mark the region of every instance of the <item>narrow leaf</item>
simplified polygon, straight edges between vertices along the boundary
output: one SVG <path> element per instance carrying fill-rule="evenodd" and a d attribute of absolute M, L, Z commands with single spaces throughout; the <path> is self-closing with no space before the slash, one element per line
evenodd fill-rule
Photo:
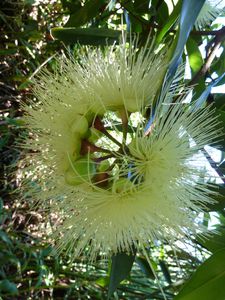
<path fill-rule="evenodd" d="M 212 190 L 212 191 L 217 193 L 212 197 L 216 202 L 212 204 L 208 204 L 207 207 L 208 210 L 213 211 L 219 211 L 224 209 L 225 207 L 225 185 L 223 184 L 210 184 L 210 190 Z"/>
<path fill-rule="evenodd" d="M 175 23 L 178 19 L 180 12 L 181 8 L 182 0 L 180 0 L 176 5 L 174 9 L 168 19 L 163 27 L 159 32 L 156 38 L 156 43 L 160 43 L 166 34 Z"/>
<path fill-rule="evenodd" d="M 225 248 L 225 230 L 221 225 L 221 227 L 216 229 L 215 233 L 211 231 L 208 231 L 208 233 L 207 237 L 203 238 L 201 236 L 197 236 L 197 238 L 196 238 L 200 245 L 201 245 L 208 250 L 214 253 L 215 252 L 224 248 Z"/>
<path fill-rule="evenodd" d="M 136 251 L 135 249 L 135 254 L 131 254 L 129 255 L 126 253 L 122 252 L 112 256 L 112 263 L 111 267 L 110 278 L 108 294 L 108 298 L 115 292 L 117 288 L 121 281 L 125 279 L 129 274 L 133 265 L 135 259 Z"/>
<path fill-rule="evenodd" d="M 203 5 L 205 1 L 206 0 L 183 0 L 180 19 L 180 23 L 177 43 L 173 58 L 169 68 L 169 72 L 168 76 L 169 80 L 172 76 L 173 77 L 180 62 L 180 61 L 183 51 L 185 45 L 191 30 Z"/>
<path fill-rule="evenodd" d="M 118 41 L 121 34 L 121 31 L 108 29 L 98 28 L 53 28 L 51 31 L 52 36 L 56 39 L 58 39 L 62 41 L 66 44 L 71 44 L 78 43 L 86 45 L 105 45 L 112 44 Z"/>
<path fill-rule="evenodd" d="M 222 249 L 214 254 L 201 265 L 194 274 L 181 291 L 173 300 L 201 300 L 199 299 L 210 300 L 214 299 L 217 300 L 225 300 L 225 291 L 224 287 L 225 277 L 225 249 Z"/>
<path fill-rule="evenodd" d="M 18 295 L 18 290 L 16 284 L 6 279 L 2 280 L 0 282 L 0 291 L 7 293 L 12 294 Z"/>
<path fill-rule="evenodd" d="M 187 42 L 186 46 L 188 57 L 189 62 L 191 69 L 191 71 L 192 79 L 201 68 L 204 63 L 203 60 L 201 53 L 198 46 L 198 41 L 199 37 L 198 36 L 193 38 L 190 36 Z M 193 99 L 197 99 L 202 93 L 205 89 L 206 88 L 205 84 L 205 80 L 204 77 L 203 77 L 198 80 L 198 84 L 194 86 L 194 92 Z"/>
<path fill-rule="evenodd" d="M 211 91 L 211 89 L 219 83 L 225 75 L 225 73 L 219 77 L 215 80 L 210 83 L 205 90 L 201 95 L 196 102 L 195 107 L 196 108 L 201 107 L 207 99 L 207 98 L 209 95 Z"/>
<path fill-rule="evenodd" d="M 161 269 L 165 278 L 165 279 L 168 283 L 169 284 L 173 283 L 172 282 L 168 267 L 166 263 L 164 261 L 160 260 L 159 263 Z"/>
<path fill-rule="evenodd" d="M 188 57 L 190 65 L 192 71 L 192 75 L 194 75 L 199 71 L 203 64 L 203 61 L 202 56 L 197 43 L 196 42 L 193 38 L 189 37 L 188 41 L 187 42 L 187 49 Z"/>
<path fill-rule="evenodd" d="M 65 27 L 76 27 L 81 26 L 85 24 L 92 19 L 97 16 L 98 16 L 102 9 L 103 8 L 107 6 L 107 4 L 105 0 L 90 0 L 85 2 L 84 6 L 83 6 L 70 15 L 70 17 L 68 21 L 65 25 Z"/>
<path fill-rule="evenodd" d="M 147 276 L 152 279 L 156 279 L 155 278 L 154 274 L 145 257 L 136 257 L 135 262 L 136 260 L 136 262 L 139 266 L 143 273 Z M 151 262 L 152 264 L 155 262 Z"/>

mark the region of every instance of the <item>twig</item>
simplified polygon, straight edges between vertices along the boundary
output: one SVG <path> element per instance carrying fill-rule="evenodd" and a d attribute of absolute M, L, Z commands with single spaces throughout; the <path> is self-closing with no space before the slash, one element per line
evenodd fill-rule
<path fill-rule="evenodd" d="M 123 146 L 126 145 L 127 132 L 128 126 L 128 113 L 125 108 L 121 110 L 120 113 L 121 118 L 122 122 L 123 132 L 123 139 L 122 144 Z"/>
<path fill-rule="evenodd" d="M 106 155 L 101 157 L 93 158 L 93 161 L 97 162 L 95 163 L 100 163 L 100 162 L 108 159 L 114 157 L 114 155 L 112 154 L 108 154 L 110 155 Z"/>
<path fill-rule="evenodd" d="M 114 152 L 110 151 L 110 150 L 99 147 L 93 144 L 87 140 L 85 139 L 83 139 L 81 144 L 81 148 L 80 153 L 82 155 L 86 155 L 88 152 L 92 153 L 97 152 L 105 153 L 109 153 L 110 155 L 114 155 Z"/>
<path fill-rule="evenodd" d="M 93 127 L 104 134 L 105 136 L 113 142 L 120 147 L 122 146 L 120 142 L 115 139 L 117 138 L 115 138 L 110 134 L 109 133 L 104 126 L 104 125 L 99 117 L 96 117 L 93 124 Z"/>
<path fill-rule="evenodd" d="M 225 178 L 223 173 L 216 163 L 213 160 L 207 151 L 204 148 L 200 151 L 202 151 L 208 161 L 210 165 L 217 173 L 222 181 L 225 183 Z"/>
<path fill-rule="evenodd" d="M 208 48 L 212 46 L 210 45 L 213 45 L 211 49 L 207 55 L 205 62 L 200 69 L 189 83 L 189 86 L 193 85 L 199 82 L 200 78 L 204 76 L 206 74 L 210 67 L 222 42 L 225 40 L 225 25 L 224 27 L 217 31 L 217 33 L 215 37 L 210 42 L 208 46 Z"/>

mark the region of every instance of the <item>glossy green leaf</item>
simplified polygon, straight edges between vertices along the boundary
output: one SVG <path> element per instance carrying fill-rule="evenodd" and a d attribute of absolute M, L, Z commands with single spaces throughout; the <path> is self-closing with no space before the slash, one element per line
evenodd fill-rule
<path fill-rule="evenodd" d="M 215 203 L 212 203 L 207 205 L 207 209 L 211 211 L 219 211 L 224 209 L 225 207 L 225 185 L 223 184 L 211 184 L 210 186 L 210 190 L 217 193 L 212 197 L 215 201 Z"/>
<path fill-rule="evenodd" d="M 217 228 L 215 232 L 209 231 L 207 237 L 196 236 L 198 237 L 196 238 L 200 245 L 201 245 L 208 250 L 212 252 L 215 252 L 221 249 L 225 248 L 225 228 L 221 227 L 222 228 Z"/>
<path fill-rule="evenodd" d="M 121 281 L 122 281 L 128 277 L 134 262 L 136 253 L 136 249 L 134 254 L 127 255 L 129 254 L 122 252 L 112 256 L 112 262 L 110 274 L 110 279 L 108 293 L 108 298 L 115 292 L 117 288 Z"/>
<path fill-rule="evenodd" d="M 219 116 L 220 121 L 225 125 L 225 111 L 221 110 L 222 109 L 217 109 L 217 112 Z"/>
<path fill-rule="evenodd" d="M 1 48 L 0 52 L 0 56 L 11 55 L 16 54 L 18 50 L 17 48 L 8 48 L 10 49 L 6 49 L 2 50 Z"/>
<path fill-rule="evenodd" d="M 76 1 L 72 0 L 61 0 L 62 6 L 62 8 L 66 11 L 68 11 L 71 15 L 71 13 L 75 13 L 77 11 L 82 8 L 82 6 L 80 2 L 81 1 L 74 0 Z"/>
<path fill-rule="evenodd" d="M 195 40 L 198 40 L 198 35 L 196 39 L 189 37 L 186 46 L 188 57 L 189 62 L 191 69 L 191 71 L 192 79 L 196 74 L 201 68 L 204 62 L 200 51 L 198 46 L 198 42 Z M 202 93 L 205 89 L 205 81 L 204 77 L 201 77 L 198 82 L 198 84 L 194 86 L 194 91 L 193 100 L 198 98 Z"/>
<path fill-rule="evenodd" d="M 149 264 L 145 257 L 138 256 L 135 260 L 136 262 L 139 266 L 143 273 L 147 276 L 152 279 L 156 279 L 155 278 L 154 274 L 150 266 L 149 265 Z M 153 261 L 151 261 L 152 266 L 157 268 L 157 266 L 155 266 L 155 262 Z"/>
<path fill-rule="evenodd" d="M 160 43 L 166 34 L 172 27 L 178 19 L 179 15 L 181 10 L 182 0 L 179 0 L 179 1 L 175 7 L 173 11 L 166 22 L 163 27 L 159 32 L 156 38 L 156 43 Z"/>
<path fill-rule="evenodd" d="M 3 211 L 3 201 L 1 197 L 0 198 L 0 215 Z"/>
<path fill-rule="evenodd" d="M 140 14 L 144 14 L 148 12 L 150 8 L 149 5 L 149 0 L 141 0 L 143 1 L 138 0 L 134 0 L 133 5 L 133 9 L 136 13 L 142 15 Z M 128 2 L 127 0 L 126 2 Z"/>
<path fill-rule="evenodd" d="M 185 45 L 191 30 L 193 27 L 199 13 L 205 1 L 206 0 L 183 0 L 182 5 L 179 28 L 178 37 L 178 39 L 176 47 L 172 61 L 169 68 L 169 78 L 173 77 L 180 62 L 180 61 L 183 51 Z"/>
<path fill-rule="evenodd" d="M 109 281 L 109 276 L 105 276 L 107 277 L 102 277 L 100 278 L 95 281 L 96 283 L 97 284 L 102 287 L 105 287 L 109 285 L 110 279 Z"/>
<path fill-rule="evenodd" d="M 213 94 L 214 101 L 214 105 L 215 107 L 224 111 L 225 111 L 225 94 L 223 93 L 216 93 L 218 94 Z"/>
<path fill-rule="evenodd" d="M 12 244 L 11 240 L 10 239 L 6 233 L 4 231 L 0 230 L 0 239 L 7 244 L 11 246 Z"/>
<path fill-rule="evenodd" d="M 188 56 L 189 62 L 192 72 L 192 73 L 194 76 L 196 72 L 198 72 L 203 64 L 203 61 L 202 56 L 197 43 L 196 42 L 193 38 L 189 37 L 189 38 L 186 45 Z"/>
<path fill-rule="evenodd" d="M 216 59 L 215 60 L 216 62 L 210 67 L 211 75 L 214 72 L 216 72 L 218 76 L 222 75 L 224 73 L 225 67 L 225 50 L 223 50 L 222 54 Z"/>
<path fill-rule="evenodd" d="M 51 31 L 52 36 L 56 39 L 58 39 L 62 41 L 66 44 L 71 44 L 78 43 L 86 45 L 103 45 L 112 44 L 116 41 L 118 41 L 121 34 L 121 31 L 108 29 L 98 28 L 53 28 Z"/>
<path fill-rule="evenodd" d="M 222 79 L 225 78 L 225 73 L 219 77 L 215 80 L 210 83 L 197 100 L 195 105 L 196 109 L 197 107 L 201 107 L 205 102 L 207 99 L 207 98 L 211 92 L 212 88 L 221 82 Z"/>
<path fill-rule="evenodd" d="M 47 257 L 48 256 L 52 253 L 53 250 L 51 246 L 49 246 L 45 248 L 40 251 L 40 257 L 43 258 Z"/>
<path fill-rule="evenodd" d="M 167 265 L 165 261 L 161 260 L 160 259 L 159 264 L 165 279 L 169 285 L 170 284 L 172 283 L 172 282 L 169 270 Z"/>
<path fill-rule="evenodd" d="M 223 174 L 225 175 L 225 161 L 219 165 L 219 167 Z M 224 198 L 224 200 L 225 200 L 225 199 Z"/>
<path fill-rule="evenodd" d="M 85 24 L 92 19 L 101 13 L 103 7 L 104 8 L 107 4 L 108 3 L 104 0 L 89 0 L 85 2 L 84 6 L 83 6 L 70 15 L 70 17 L 68 21 L 65 25 L 65 27 L 76 27 L 81 26 Z"/>
<path fill-rule="evenodd" d="M 225 291 L 224 287 L 225 279 L 225 249 L 222 249 L 214 254 L 201 265 L 193 275 L 189 281 L 188 281 L 180 292 L 174 299 L 175 300 L 213 300 L 211 299 L 220 300 L 225 300 Z"/>
<path fill-rule="evenodd" d="M 157 16 L 158 22 L 161 28 L 162 27 L 163 27 L 165 23 L 165 20 L 168 20 L 170 16 L 169 17 L 169 12 L 168 7 L 165 1 L 160 2 L 160 5 L 157 5 L 158 9 L 157 10 Z"/>
<path fill-rule="evenodd" d="M 197 259 L 196 257 L 191 254 L 193 253 L 188 253 L 188 252 L 181 249 L 178 250 L 180 251 L 176 250 L 176 255 L 175 253 L 176 258 L 178 258 L 180 260 L 184 260 L 189 261 L 191 260 L 193 264 L 199 263 L 198 257 Z M 171 256 L 174 256 L 174 251 L 167 251 L 167 254 Z"/>
<path fill-rule="evenodd" d="M 16 284 L 6 279 L 2 280 L 0 282 L 0 292 L 3 292 L 11 294 L 16 294 L 16 295 L 18 294 L 18 290 Z"/>

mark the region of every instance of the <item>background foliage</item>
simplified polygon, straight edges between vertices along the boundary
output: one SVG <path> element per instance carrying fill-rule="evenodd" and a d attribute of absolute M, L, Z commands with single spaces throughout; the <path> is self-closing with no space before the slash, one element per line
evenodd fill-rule
<path fill-rule="evenodd" d="M 59 257 L 49 255 L 51 251 L 47 238 L 43 232 L 51 227 L 54 217 L 45 215 L 45 211 L 31 211 L 29 205 L 31 197 L 28 193 L 21 203 L 19 168 L 18 162 L 26 153 L 14 144 L 18 136 L 24 134 L 20 101 L 28 101 L 32 97 L 31 84 L 33 76 L 45 65 L 52 71 L 55 65 L 54 57 L 58 53 L 65 53 L 68 47 L 76 54 L 82 44 L 101 45 L 118 40 L 122 28 L 131 29 L 133 33 L 139 33 L 140 42 L 144 42 L 150 34 L 159 45 L 170 48 L 172 63 L 170 69 L 172 75 L 181 58 L 190 65 L 190 75 L 186 81 L 187 86 L 194 85 L 194 98 L 199 100 L 201 105 L 212 103 L 225 128 L 225 105 L 223 93 L 211 93 L 211 87 L 225 82 L 223 75 L 225 68 L 225 28 L 219 23 L 210 24 L 200 31 L 192 28 L 198 12 L 197 1 L 127 0 L 48 0 L 2 0 L 0 8 L 0 95 L 1 99 L 0 108 L 1 189 L 0 208 L 0 299 L 106 299 L 107 295 L 113 299 L 164 299 L 160 287 L 162 286 L 167 299 L 185 300 L 214 299 L 221 300 L 225 298 L 223 283 L 225 279 L 225 191 L 223 183 L 214 183 L 214 189 L 220 192 L 216 198 L 218 202 L 214 205 L 210 205 L 204 214 L 203 223 L 209 224 L 213 211 L 217 218 L 216 233 L 210 229 L 212 235 L 206 240 L 196 237 L 180 246 L 180 250 L 175 253 L 170 246 L 157 243 L 146 249 L 151 258 L 151 269 L 145 258 L 138 253 L 135 257 L 121 253 L 110 262 L 99 260 L 92 264 L 87 264 L 82 258 L 71 264 L 70 257 L 63 255 Z M 225 148 L 225 139 L 220 140 L 220 161 L 214 161 L 206 149 L 204 153 L 210 165 L 224 180 L 225 168 L 224 154 Z M 45 219 L 50 219 L 46 228 Z"/>

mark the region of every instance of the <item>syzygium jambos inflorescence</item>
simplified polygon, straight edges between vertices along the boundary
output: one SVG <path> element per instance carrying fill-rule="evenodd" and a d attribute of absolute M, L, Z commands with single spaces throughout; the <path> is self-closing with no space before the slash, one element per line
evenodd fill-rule
<path fill-rule="evenodd" d="M 164 87 L 159 98 L 159 89 L 162 84 L 167 65 L 167 59 L 165 52 L 156 54 L 154 47 L 137 48 L 136 44 L 123 44 L 107 48 L 103 51 L 89 48 L 87 55 L 80 56 L 77 62 L 70 59 L 58 59 L 58 69 L 53 73 L 42 71 L 34 85 L 35 100 L 28 105 L 24 105 L 25 120 L 31 136 L 23 142 L 25 147 L 31 150 L 26 159 L 27 166 L 24 171 L 25 182 L 24 189 L 29 189 L 40 205 L 47 207 L 50 211 L 59 215 L 62 221 L 56 226 L 54 235 L 58 252 L 65 248 L 73 253 L 74 257 L 80 254 L 82 250 L 87 249 L 92 259 L 99 253 L 106 255 L 122 251 L 131 252 L 134 246 L 156 239 L 171 241 L 183 236 L 195 233 L 198 226 L 195 221 L 196 216 L 211 200 L 209 196 L 209 188 L 205 182 L 205 162 L 200 152 L 204 145 L 214 142 L 218 136 L 217 123 L 210 108 L 198 109 L 184 101 L 189 92 L 177 83 L 170 88 Z"/>

